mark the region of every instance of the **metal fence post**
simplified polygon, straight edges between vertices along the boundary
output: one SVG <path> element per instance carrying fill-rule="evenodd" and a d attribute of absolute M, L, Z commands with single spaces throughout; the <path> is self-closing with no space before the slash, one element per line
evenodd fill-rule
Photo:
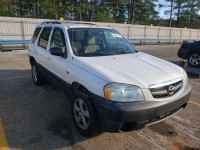
<path fill-rule="evenodd" d="M 158 28 L 158 39 L 160 39 L 160 28 Z"/>
<path fill-rule="evenodd" d="M 160 28 L 158 28 L 158 34 L 157 38 L 160 39 Z M 158 45 L 160 45 L 160 41 L 159 40 Z"/>
<path fill-rule="evenodd" d="M 21 21 L 21 28 L 22 40 L 25 40 L 24 29 L 24 23 L 25 22 Z M 25 44 L 23 44 L 23 49 L 25 49 Z"/>
<path fill-rule="evenodd" d="M 172 39 L 172 29 L 170 27 L 169 39 Z M 172 43 L 170 42 L 169 42 L 170 44 Z"/>
<path fill-rule="evenodd" d="M 181 30 L 180 35 L 180 39 L 182 39 L 182 34 L 183 30 L 181 28 L 180 32 Z M 181 43 L 181 41 L 178 42 Z M 174 42 L 175 44 L 175 41 Z"/>
<path fill-rule="evenodd" d="M 190 32 L 189 39 L 191 39 L 191 29 Z"/>
<path fill-rule="evenodd" d="M 2 47 L 3 47 L 1 43 L 0 45 L 0 52 L 2 52 Z M 4 21 L 0 20 L 0 26 L 2 21 L 3 22 Z"/>
<path fill-rule="evenodd" d="M 130 26 L 128 26 L 128 30 L 127 37 L 130 38 Z"/>
<path fill-rule="evenodd" d="M 144 39 L 146 39 L 147 36 L 147 27 L 146 26 L 144 27 Z M 144 42 L 144 45 L 146 42 Z M 142 42 L 141 42 L 142 43 Z M 141 45 L 142 45 L 142 44 Z"/>
<path fill-rule="evenodd" d="M 146 25 L 144 28 L 144 39 L 146 39 Z"/>
<path fill-rule="evenodd" d="M 180 35 L 180 39 L 182 39 L 182 32 L 183 32 L 181 28 L 180 32 L 181 30 Z"/>
<path fill-rule="evenodd" d="M 172 39 L 172 29 L 170 27 L 169 39 Z"/>

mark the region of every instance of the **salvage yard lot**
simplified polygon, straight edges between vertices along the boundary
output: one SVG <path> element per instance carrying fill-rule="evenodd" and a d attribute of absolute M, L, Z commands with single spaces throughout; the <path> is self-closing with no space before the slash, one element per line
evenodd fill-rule
<path fill-rule="evenodd" d="M 35 86 L 32 81 L 27 51 L 14 51 L 10 52 L 0 53 L 0 149 L 32 149 L 34 150 L 39 149 L 43 150 L 50 149 L 76 149 L 80 150 L 89 149 L 93 150 L 98 149 L 109 149 L 113 150 L 124 149 L 168 149 L 173 150 L 186 149 L 184 150 L 200 149 L 200 79 L 188 79 L 192 86 L 192 92 L 190 101 L 184 110 L 161 122 L 144 128 L 140 130 L 123 133 L 108 133 L 99 131 L 97 135 L 90 138 L 86 138 L 80 135 L 73 123 L 70 111 L 70 104 L 65 94 L 61 91 L 48 83 L 39 87 Z M 177 51 L 180 46 L 175 45 L 159 46 L 137 46 L 136 48 L 139 50 L 164 59 L 170 61 L 179 61 L 177 55 Z M 5 136 L 1 133 L 5 132 Z M 1 123 L 3 124 L 1 128 Z"/>

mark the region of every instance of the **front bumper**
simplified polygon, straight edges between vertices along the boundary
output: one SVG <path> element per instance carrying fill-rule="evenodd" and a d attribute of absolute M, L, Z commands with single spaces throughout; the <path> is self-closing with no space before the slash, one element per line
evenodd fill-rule
<path fill-rule="evenodd" d="M 190 96 L 191 90 L 191 86 L 189 83 L 185 88 L 181 95 L 180 95 L 174 99 L 165 101 L 152 101 L 130 102 L 117 102 L 105 99 L 96 95 L 93 95 L 94 102 L 96 107 L 98 117 L 101 127 L 106 131 L 112 132 L 136 130 L 142 128 L 147 125 L 160 121 L 172 115 L 178 111 L 186 106 Z"/>

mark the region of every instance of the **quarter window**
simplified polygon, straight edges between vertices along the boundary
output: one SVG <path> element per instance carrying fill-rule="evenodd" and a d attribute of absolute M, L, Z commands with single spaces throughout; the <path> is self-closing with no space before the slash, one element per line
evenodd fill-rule
<path fill-rule="evenodd" d="M 47 49 L 48 42 L 51 31 L 52 28 L 50 27 L 45 27 L 44 29 L 43 27 L 42 34 L 41 32 L 39 40 L 38 45 L 46 49 Z"/>
<path fill-rule="evenodd" d="M 40 28 L 36 28 L 31 40 L 33 44 L 34 43 L 35 43 L 39 33 L 40 33 L 41 29 L 41 26 Z"/>

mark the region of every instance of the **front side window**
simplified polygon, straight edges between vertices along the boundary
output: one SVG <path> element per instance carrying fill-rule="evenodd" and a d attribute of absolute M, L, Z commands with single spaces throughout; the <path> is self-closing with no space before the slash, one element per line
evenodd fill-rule
<path fill-rule="evenodd" d="M 41 34 L 40 35 L 38 43 L 38 45 L 42 47 L 43 48 L 47 49 L 48 42 L 51 31 L 52 28 L 50 27 L 44 27 Z"/>
<path fill-rule="evenodd" d="M 64 34 L 62 29 L 55 27 L 53 31 L 53 32 L 50 45 L 50 49 L 53 48 L 57 47 L 62 49 L 63 53 L 66 53 L 66 46 Z"/>
<path fill-rule="evenodd" d="M 69 35 L 70 41 L 74 54 L 78 56 L 91 56 L 110 55 L 122 54 L 135 53 L 136 51 L 132 45 L 123 38 L 120 33 L 119 33 L 115 30 L 111 29 L 95 28 L 72 28 L 67 30 Z"/>
<path fill-rule="evenodd" d="M 37 38 L 39 33 L 40 33 L 41 29 L 41 27 L 37 27 L 39 28 L 36 28 L 33 35 L 31 41 L 33 41 L 31 42 L 35 44 Z"/>

